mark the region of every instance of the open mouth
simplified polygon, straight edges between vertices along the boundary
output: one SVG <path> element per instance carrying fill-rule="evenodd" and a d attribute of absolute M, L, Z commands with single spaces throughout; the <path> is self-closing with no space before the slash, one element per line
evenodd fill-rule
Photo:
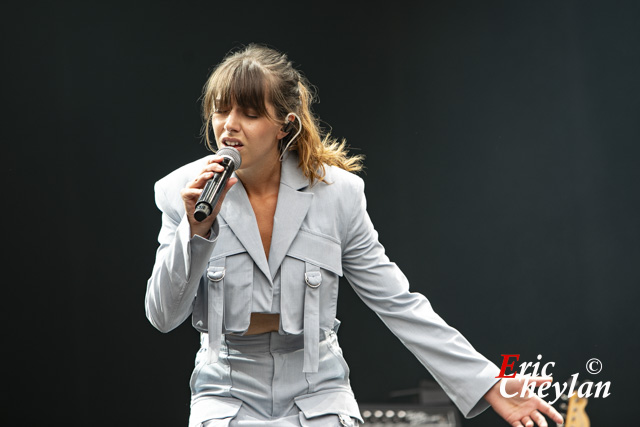
<path fill-rule="evenodd" d="M 225 147 L 232 147 L 238 149 L 242 147 L 243 147 L 243 145 L 240 141 L 232 139 L 223 139 L 223 141 L 222 142 Z"/>

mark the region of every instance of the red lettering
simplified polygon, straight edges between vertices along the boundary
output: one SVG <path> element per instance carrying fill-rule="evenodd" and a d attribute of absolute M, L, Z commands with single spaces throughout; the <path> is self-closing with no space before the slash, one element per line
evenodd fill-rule
<path fill-rule="evenodd" d="M 504 354 L 500 355 L 503 356 L 503 361 L 499 375 L 495 378 L 513 378 L 517 377 L 515 372 L 511 375 L 506 375 L 506 369 L 509 368 L 513 369 L 513 368 L 515 361 L 510 362 L 509 364 L 509 359 L 515 357 L 516 360 L 519 360 L 519 354 Z"/>

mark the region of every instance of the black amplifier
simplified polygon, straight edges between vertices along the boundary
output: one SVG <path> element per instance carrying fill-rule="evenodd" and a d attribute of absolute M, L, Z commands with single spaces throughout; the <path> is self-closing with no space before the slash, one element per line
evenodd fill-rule
<path fill-rule="evenodd" d="M 461 427 L 461 413 L 436 382 L 424 379 L 417 388 L 389 392 L 389 401 L 382 403 L 359 403 L 360 410 L 366 427 Z M 401 400 L 406 403 L 398 402 Z"/>

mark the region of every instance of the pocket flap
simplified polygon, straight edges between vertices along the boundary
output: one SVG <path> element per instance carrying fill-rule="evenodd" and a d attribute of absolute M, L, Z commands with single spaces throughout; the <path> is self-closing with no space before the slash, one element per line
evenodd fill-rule
<path fill-rule="evenodd" d="M 224 426 L 229 424 L 230 420 L 237 415 L 242 403 L 239 399 L 228 397 L 217 397 L 201 398 L 192 404 L 189 422 L 189 427 L 199 427 L 203 422 L 211 420 L 224 420 L 225 424 L 219 424 Z M 217 424 L 211 424 L 215 426 Z"/>
<path fill-rule="evenodd" d="M 342 265 L 341 260 L 342 250 L 339 243 L 327 237 L 321 236 L 302 229 L 300 229 L 297 235 L 287 253 L 288 256 L 308 262 L 328 270 L 342 277 Z"/>
<path fill-rule="evenodd" d="M 358 419 L 362 423 L 364 422 L 361 416 L 357 403 L 353 394 L 345 390 L 332 390 L 319 393 L 304 395 L 295 398 L 295 403 L 307 419 L 330 414 L 339 415 L 346 415 L 350 417 Z"/>

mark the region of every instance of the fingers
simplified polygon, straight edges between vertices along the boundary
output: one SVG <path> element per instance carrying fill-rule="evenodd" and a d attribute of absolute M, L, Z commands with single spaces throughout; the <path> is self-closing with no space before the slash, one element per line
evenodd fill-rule
<path fill-rule="evenodd" d="M 221 162 L 223 158 L 224 157 L 214 154 L 206 157 L 206 163 L 209 164 L 213 162 Z"/>
<path fill-rule="evenodd" d="M 207 172 L 203 171 L 200 175 L 195 178 L 194 180 L 187 183 L 186 188 L 201 189 L 203 189 L 206 184 L 206 182 L 212 178 L 214 174 L 213 172 Z"/>
<path fill-rule="evenodd" d="M 536 426 L 541 427 L 548 427 L 546 420 L 538 411 L 534 410 L 530 416 L 525 416 L 520 420 L 515 421 L 510 424 L 514 427 L 532 427 Z"/>
<path fill-rule="evenodd" d="M 537 426 L 543 427 L 547 427 L 548 424 L 545 418 L 542 414 L 546 415 L 551 418 L 552 421 L 558 424 L 563 424 L 564 422 L 563 418 L 555 408 L 547 402 L 537 397 L 534 397 L 537 409 L 534 409 L 530 416 L 530 417 Z M 535 377 L 530 380 L 530 382 L 534 382 L 538 385 L 552 381 L 551 377 Z"/>
<path fill-rule="evenodd" d="M 224 167 L 217 162 L 222 161 L 222 157 L 218 156 L 211 156 L 207 161 L 207 163 L 198 176 L 192 181 L 187 184 L 188 187 L 195 188 L 203 188 L 207 181 L 212 178 L 215 173 L 219 173 L 224 171 Z"/>
<path fill-rule="evenodd" d="M 222 162 L 223 158 L 222 156 L 214 155 L 210 155 L 212 156 L 208 156 L 207 159 L 205 169 L 209 168 L 208 167 L 219 163 Z"/>
<path fill-rule="evenodd" d="M 225 169 L 217 163 L 214 162 L 209 164 L 202 170 L 201 174 L 186 184 L 185 188 L 181 191 L 181 195 L 184 200 L 191 199 L 198 199 L 207 182 L 212 179 L 215 173 L 221 172 Z M 231 177 L 227 182 L 221 196 L 221 202 L 228 191 L 238 180 L 237 178 Z"/>
<path fill-rule="evenodd" d="M 548 425 L 544 417 L 536 410 L 534 410 L 531 416 L 531 417 L 539 427 L 548 427 Z M 533 426 L 533 421 L 531 425 Z"/>
<path fill-rule="evenodd" d="M 558 424 L 562 424 L 565 422 L 564 421 L 561 415 L 553 406 L 546 402 L 542 400 L 541 399 L 541 404 L 540 404 L 538 409 L 548 416 L 555 422 Z"/>
<path fill-rule="evenodd" d="M 191 182 L 187 183 L 187 187 L 196 188 L 203 188 L 207 181 L 212 178 L 215 173 L 219 173 L 224 171 L 224 167 L 217 162 L 223 159 L 219 156 L 211 156 L 211 158 L 207 160 L 205 167 L 201 170 L 200 174 Z"/>
<path fill-rule="evenodd" d="M 202 192 L 202 188 L 197 188 L 185 187 L 186 188 L 182 189 L 180 193 L 183 200 L 197 200 Z"/>
<path fill-rule="evenodd" d="M 213 155 L 215 156 L 208 156 L 205 167 L 201 170 L 200 174 L 194 180 L 187 183 L 186 188 L 194 188 L 203 189 L 207 181 L 213 177 L 215 173 L 219 173 L 224 171 L 224 167 L 218 163 L 222 161 L 223 157 Z"/>

